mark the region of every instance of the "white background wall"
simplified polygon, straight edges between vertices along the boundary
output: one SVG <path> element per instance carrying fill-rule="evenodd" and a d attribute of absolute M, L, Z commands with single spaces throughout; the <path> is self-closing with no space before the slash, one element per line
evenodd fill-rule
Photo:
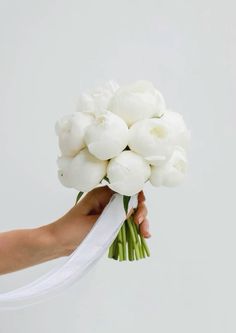
<path fill-rule="evenodd" d="M 56 170 L 57 141 L 54 132 L 54 123 L 62 115 L 73 111 L 80 91 L 94 86 L 102 80 L 115 79 L 122 84 L 141 78 L 152 80 L 163 93 L 169 106 L 183 114 L 192 132 L 189 175 L 184 185 L 175 189 L 158 189 L 147 187 L 146 192 L 153 237 L 149 242 L 152 254 L 151 259 L 135 263 L 120 263 L 109 261 L 104 257 L 94 270 L 75 286 L 62 295 L 45 303 L 21 310 L 0 313 L 0 333 L 78 332 L 89 333 L 131 332 L 192 333 L 233 333 L 236 329 L 234 313 L 236 303 L 235 240 L 235 188 L 236 161 L 235 157 L 236 123 L 235 108 L 236 60 L 236 43 L 235 2 L 231 0 L 222 1 L 204 0 L 177 1 L 163 0 L 128 1 L 28 0 L 0 0 L 0 150 L 1 154 L 0 175 L 0 231 L 36 226 L 53 221 L 70 208 L 74 200 L 75 192 L 62 188 L 57 179 Z M 22 285 L 41 275 L 57 263 L 53 262 L 0 277 L 0 292 L 6 291 Z"/>

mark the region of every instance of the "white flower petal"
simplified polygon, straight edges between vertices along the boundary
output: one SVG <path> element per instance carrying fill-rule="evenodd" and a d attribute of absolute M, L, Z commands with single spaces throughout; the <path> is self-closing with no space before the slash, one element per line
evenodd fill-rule
<path fill-rule="evenodd" d="M 141 155 L 151 164 L 155 165 L 160 163 L 164 161 L 170 157 L 175 145 L 174 144 L 171 129 L 169 125 L 164 122 L 162 118 L 154 118 L 150 119 L 146 119 L 135 123 L 129 130 L 129 146 L 131 150 Z"/>
<path fill-rule="evenodd" d="M 166 122 L 169 126 L 172 132 L 173 138 L 173 142 L 178 146 L 180 146 L 187 150 L 189 144 L 190 138 L 190 132 L 187 128 L 183 118 L 181 114 L 169 110 L 164 113 L 164 114 L 162 118 L 164 122 Z"/>
<path fill-rule="evenodd" d="M 150 118 L 154 116 L 160 116 L 163 112 L 165 108 L 165 103 L 163 98 L 159 91 L 155 89 L 151 82 L 145 81 L 138 81 L 134 83 L 120 88 L 119 88 L 114 95 L 109 104 L 108 109 L 122 118 L 129 126 L 140 120 L 147 118 Z"/>
<path fill-rule="evenodd" d="M 159 186 L 163 185 L 169 187 L 171 187 L 179 185 L 183 180 L 185 176 L 187 169 L 187 160 L 185 151 L 180 147 L 176 147 L 176 148 L 171 157 L 166 163 L 160 166 L 155 166 L 151 167 L 151 173 L 150 180 L 151 184 L 155 186 Z"/>
<path fill-rule="evenodd" d="M 144 184 L 148 179 L 150 175 L 150 166 L 142 157 L 135 153 L 130 151 L 123 151 L 120 155 L 112 159 L 109 163 L 107 169 L 107 176 L 109 180 L 108 186 L 115 191 L 123 195 L 127 195 L 131 196 L 137 193 L 142 189 Z"/>
<path fill-rule="evenodd" d="M 120 118 L 114 114 L 106 110 L 105 112 L 97 116 L 93 124 L 88 127 L 85 134 L 85 141 L 90 152 L 92 154 L 96 157 L 102 160 L 110 159 L 120 154 L 124 150 L 128 143 L 128 128 L 125 122 Z"/>
<path fill-rule="evenodd" d="M 69 167 L 71 163 L 72 159 L 72 158 L 61 156 L 63 157 L 58 157 L 57 161 L 58 169 L 58 177 L 63 186 L 71 188 L 73 187 L 73 183 L 70 176 Z"/>
<path fill-rule="evenodd" d="M 56 123 L 55 128 L 59 141 L 59 146 L 61 151 L 64 156 L 72 157 L 76 155 L 81 149 L 85 147 L 84 136 L 86 128 L 92 123 L 93 119 L 91 115 L 84 113 L 73 113 L 75 114 L 66 115 Z"/>
<path fill-rule="evenodd" d="M 73 187 L 79 191 L 87 192 L 91 190 L 99 184 L 106 174 L 107 162 L 99 160 L 89 153 L 86 148 L 79 152 L 79 154 L 74 157 L 71 162 L 69 168 L 68 173 L 70 177 Z"/>
<path fill-rule="evenodd" d="M 117 83 L 114 81 L 109 81 L 100 87 L 98 87 L 92 91 L 88 93 L 82 93 L 79 97 L 77 111 L 82 112 L 86 112 L 94 114 L 96 114 L 100 113 L 104 111 L 104 109 L 107 109 L 109 103 L 115 92 L 119 87 Z"/>

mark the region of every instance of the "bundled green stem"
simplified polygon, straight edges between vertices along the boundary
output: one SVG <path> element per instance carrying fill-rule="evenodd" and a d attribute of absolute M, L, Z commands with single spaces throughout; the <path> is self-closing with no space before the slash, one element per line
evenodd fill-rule
<path fill-rule="evenodd" d="M 150 257 L 150 252 L 148 248 L 147 244 L 144 238 L 140 233 L 138 225 L 134 222 L 134 218 L 132 214 L 126 221 L 125 221 L 120 230 L 116 238 L 113 242 L 109 249 L 108 257 L 116 260 L 123 261 L 127 259 L 131 261 L 145 258 L 146 256 Z"/>
<path fill-rule="evenodd" d="M 142 259 L 146 257 L 146 256 L 150 257 L 150 252 L 148 248 L 147 244 L 143 236 L 140 234 L 139 227 L 134 221 L 134 215 L 132 215 L 126 219 L 119 232 L 116 238 L 113 242 L 109 249 L 108 257 L 116 260 L 123 261 L 129 259 L 130 261 Z M 124 208 L 127 214 L 128 208 L 128 204 L 131 197 L 124 196 Z"/>

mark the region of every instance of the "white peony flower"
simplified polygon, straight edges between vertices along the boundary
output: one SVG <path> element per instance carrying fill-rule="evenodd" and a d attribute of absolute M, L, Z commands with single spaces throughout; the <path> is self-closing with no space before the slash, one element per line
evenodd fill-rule
<path fill-rule="evenodd" d="M 86 112 L 94 114 L 98 113 L 103 112 L 104 109 L 107 109 L 109 103 L 115 92 L 119 87 L 117 83 L 113 81 L 109 81 L 100 87 L 98 87 L 91 92 L 89 93 L 83 93 L 79 96 L 78 105 L 78 111 L 81 112 Z"/>
<path fill-rule="evenodd" d="M 167 111 L 166 110 L 162 118 L 170 127 L 173 135 L 173 140 L 176 145 L 179 146 L 184 147 L 182 148 L 187 149 L 190 139 L 190 132 L 187 128 L 183 118 L 182 115 L 176 112 L 171 111 Z"/>
<path fill-rule="evenodd" d="M 58 177 L 63 186 L 71 188 L 72 186 L 73 188 L 73 183 L 70 176 L 69 169 L 70 164 L 73 158 L 61 156 L 63 157 L 58 157 L 57 161 L 58 169 Z"/>
<path fill-rule="evenodd" d="M 85 134 L 85 141 L 89 151 L 92 154 L 99 159 L 104 160 L 110 159 L 120 154 L 124 150 L 128 143 L 128 128 L 125 122 L 121 118 L 114 114 L 108 111 L 95 116 L 95 122 L 88 127 Z"/>
<path fill-rule="evenodd" d="M 187 169 L 187 161 L 186 154 L 183 148 L 179 147 L 176 147 L 176 148 L 169 160 L 164 164 L 160 166 L 152 166 L 151 169 L 151 174 L 150 181 L 152 185 L 156 186 L 160 186 L 162 185 L 170 187 L 176 186 L 180 184 L 183 180 L 185 176 Z"/>
<path fill-rule="evenodd" d="M 72 158 L 64 157 L 59 157 L 57 161 L 59 170 L 58 171 L 58 175 L 59 179 L 64 186 L 74 188 L 80 191 L 86 192 L 91 190 L 99 184 L 106 174 L 107 162 L 99 160 L 89 153 L 86 148 L 79 152 L 76 156 Z"/>
<path fill-rule="evenodd" d="M 123 151 L 120 155 L 112 159 L 109 163 L 107 169 L 107 176 L 109 180 L 108 186 L 113 190 L 121 194 L 130 196 L 135 194 L 142 190 L 144 184 L 148 179 L 150 175 L 150 166 L 142 157 L 135 153 L 131 151 Z"/>
<path fill-rule="evenodd" d="M 65 116 L 56 123 L 55 128 L 59 141 L 59 146 L 61 151 L 64 156 L 72 157 L 76 155 L 81 149 L 85 147 L 84 138 L 85 131 L 88 125 L 92 124 L 93 118 L 91 115 L 83 113 L 73 113 Z"/>
<path fill-rule="evenodd" d="M 109 104 L 108 109 L 122 118 L 123 118 L 128 125 L 129 126 L 140 120 L 147 118 L 150 118 L 154 116 L 159 116 L 164 113 L 165 107 L 165 102 L 160 92 L 155 89 L 151 82 L 145 81 L 138 81 L 134 83 L 120 88 L 119 88 L 114 95 Z"/>
<path fill-rule="evenodd" d="M 163 121 L 163 117 L 159 118 L 155 118 L 142 120 L 134 124 L 129 130 L 129 146 L 131 150 L 143 156 L 150 164 L 155 165 L 162 163 L 169 158 L 174 148 L 172 130 L 170 126 L 167 122 Z"/>

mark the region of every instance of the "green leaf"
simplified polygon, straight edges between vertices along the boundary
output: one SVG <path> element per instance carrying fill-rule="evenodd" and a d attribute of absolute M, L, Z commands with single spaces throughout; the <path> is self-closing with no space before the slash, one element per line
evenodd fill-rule
<path fill-rule="evenodd" d="M 164 113 L 163 113 L 159 116 L 155 116 L 152 118 L 158 118 L 159 119 L 163 117 Z"/>
<path fill-rule="evenodd" d="M 129 202 L 131 197 L 129 196 L 125 196 L 124 194 L 123 199 L 123 203 L 126 214 L 128 213 L 128 208 Z"/>
<path fill-rule="evenodd" d="M 104 176 L 103 180 L 108 181 L 106 182 L 110 183 L 108 177 L 106 176 Z"/>
<path fill-rule="evenodd" d="M 82 196 L 84 192 L 80 191 L 77 196 L 76 198 L 75 205 L 76 205 Z"/>

